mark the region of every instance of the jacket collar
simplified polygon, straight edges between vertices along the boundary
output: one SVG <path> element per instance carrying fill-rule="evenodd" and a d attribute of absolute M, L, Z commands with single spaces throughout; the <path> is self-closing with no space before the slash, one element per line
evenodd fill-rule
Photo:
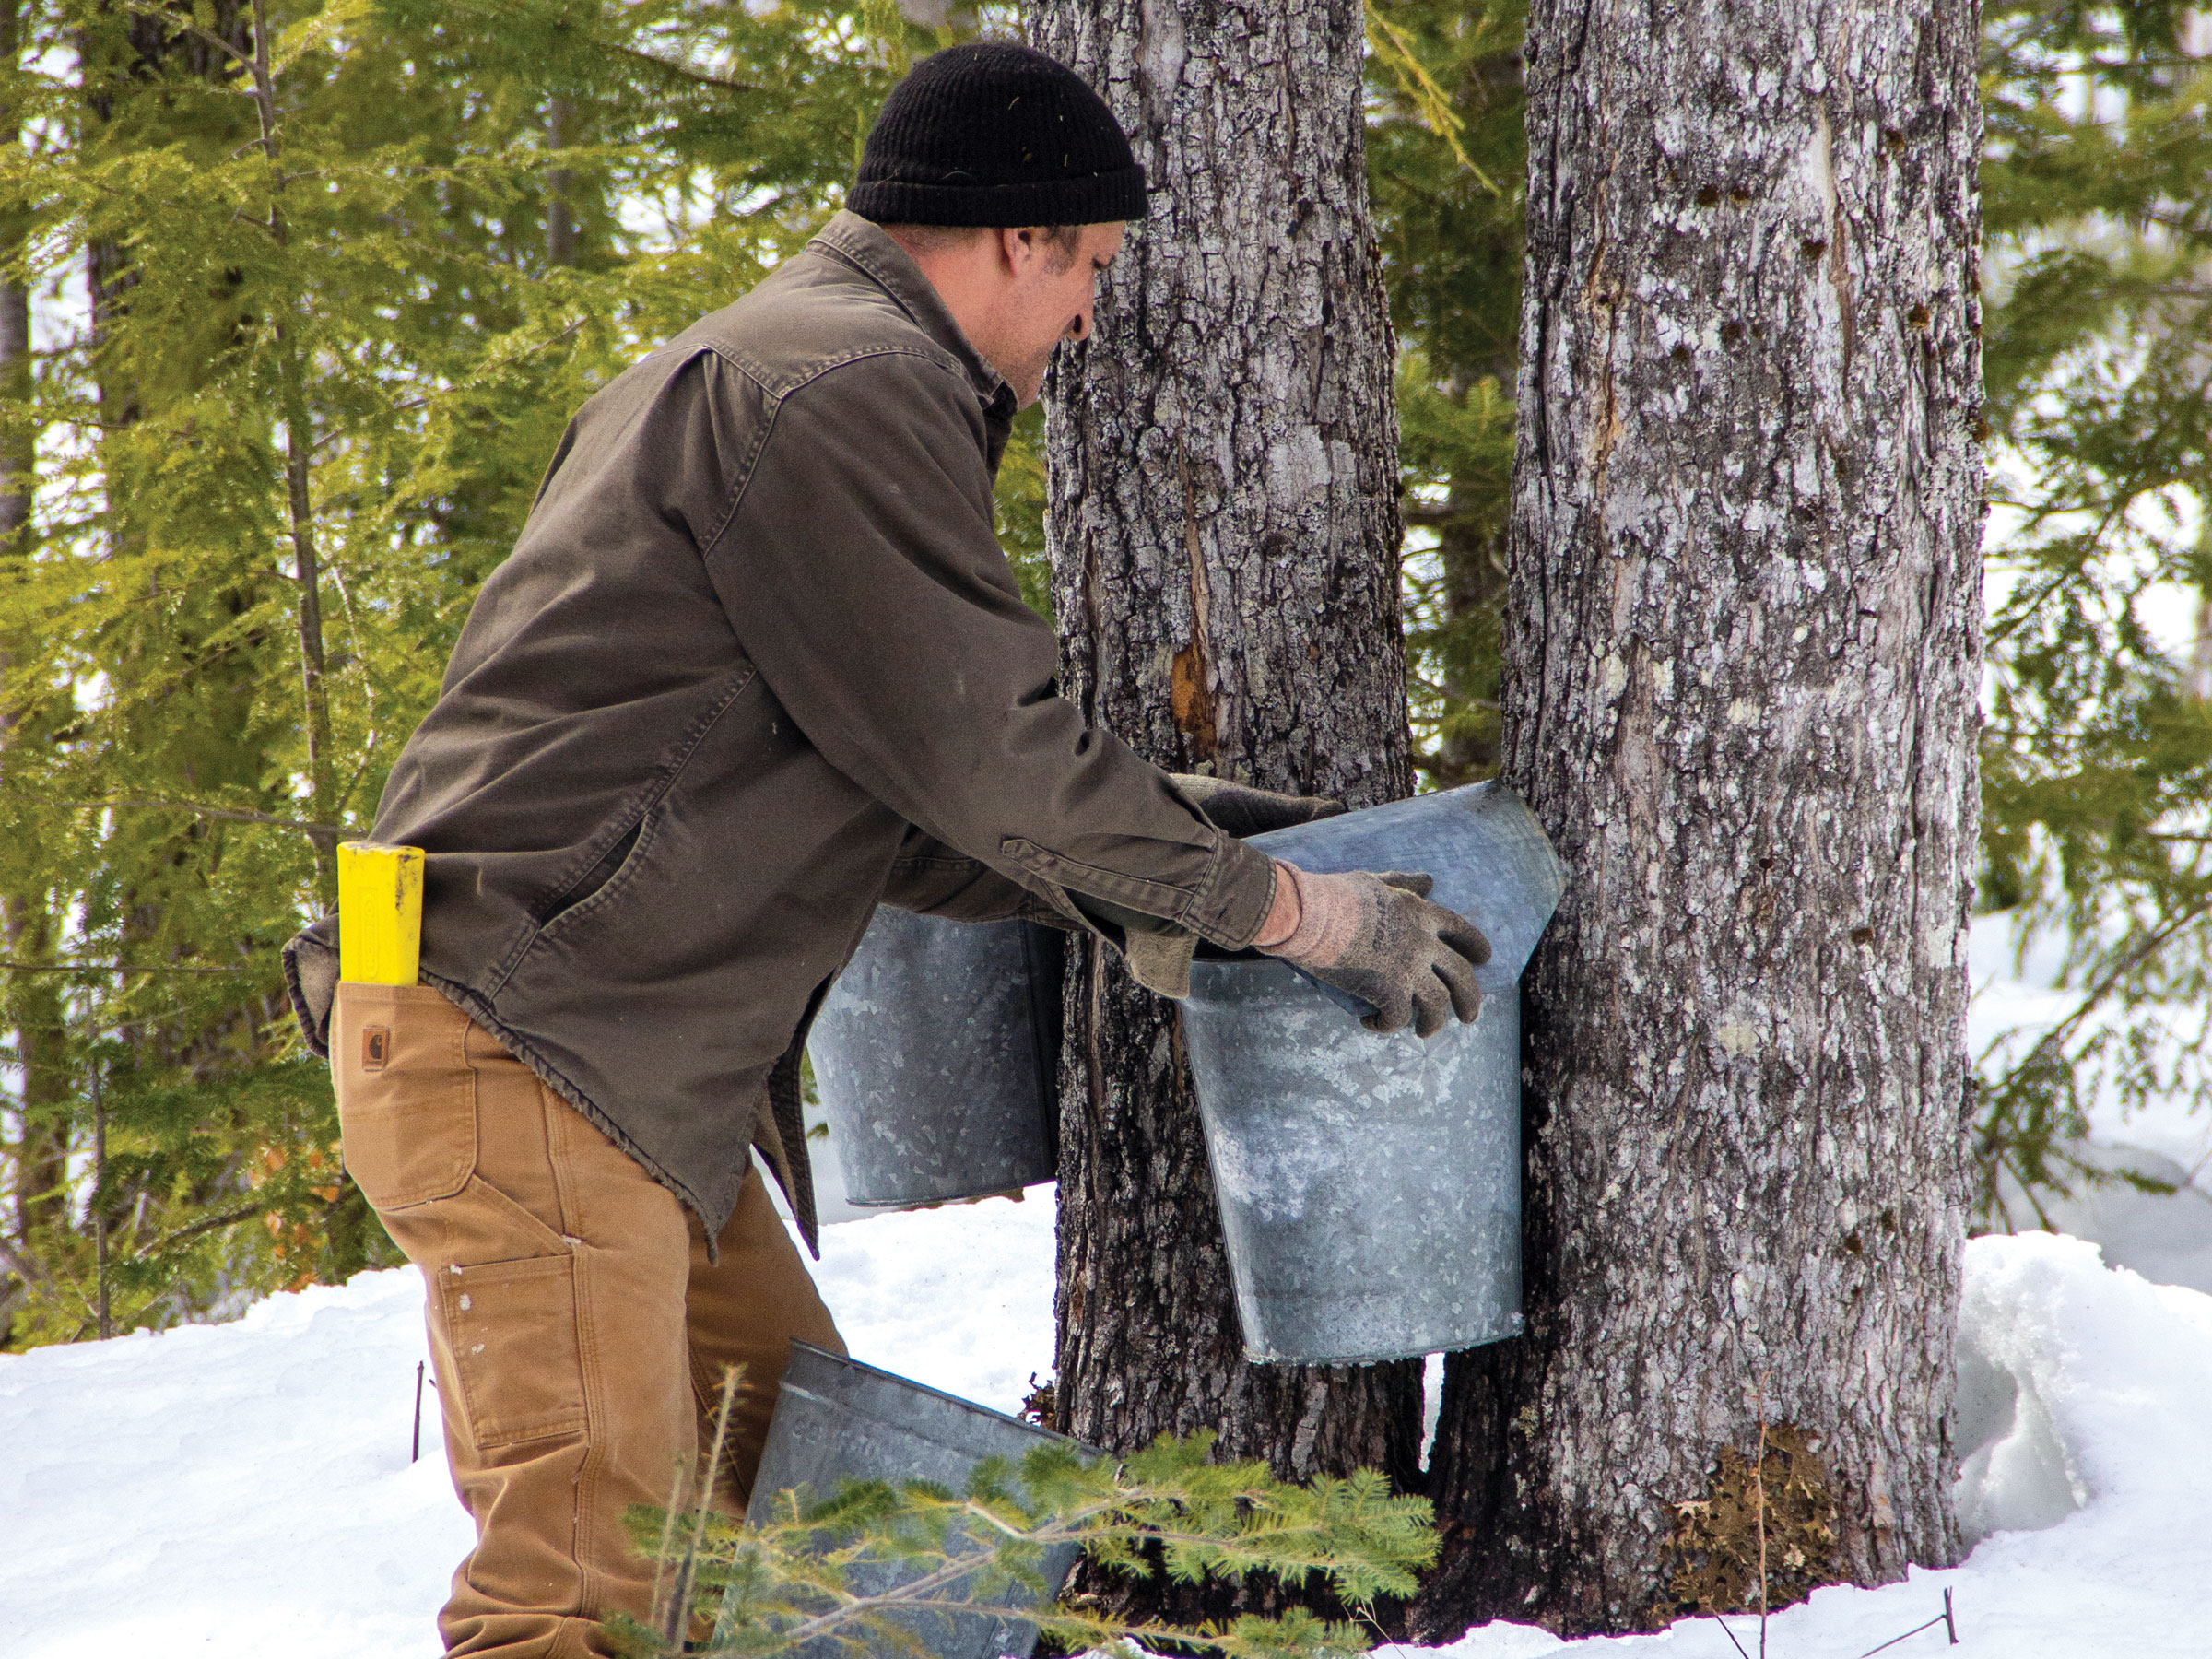
<path fill-rule="evenodd" d="M 882 287 L 924 333 L 960 361 L 982 405 L 1009 420 L 1014 413 L 1015 394 L 1000 375 L 976 352 L 930 282 L 904 249 L 877 225 L 847 210 L 840 210 L 812 241 L 842 256 Z"/>

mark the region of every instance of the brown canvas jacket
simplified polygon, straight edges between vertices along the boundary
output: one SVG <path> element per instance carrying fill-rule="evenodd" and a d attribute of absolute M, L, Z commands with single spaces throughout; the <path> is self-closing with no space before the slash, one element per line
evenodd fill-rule
<path fill-rule="evenodd" d="M 1024 604 L 993 531 L 992 478 L 1014 414 L 1014 395 L 969 346 L 918 267 L 875 225 L 845 213 L 752 292 L 660 348 L 590 399 L 569 426 L 512 555 L 486 582 L 453 653 L 438 703 L 400 755 L 379 807 L 374 839 L 427 850 L 422 972 L 720 1231 L 758 1143 L 782 1182 L 811 1245 L 814 1206 L 798 1114 L 798 1054 L 815 1009 L 880 902 L 980 922 L 1047 906 L 1065 923 L 1132 913 L 1231 949 L 1249 944 L 1273 900 L 1273 865 L 1215 828 L 1156 771 L 1056 694 L 1053 634 Z M 303 1028 L 321 1053 L 336 972 L 335 916 L 296 938 L 286 959 Z"/>

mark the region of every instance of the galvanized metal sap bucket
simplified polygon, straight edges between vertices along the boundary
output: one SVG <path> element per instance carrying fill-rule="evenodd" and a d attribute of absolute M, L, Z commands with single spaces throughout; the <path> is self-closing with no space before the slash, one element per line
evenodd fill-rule
<path fill-rule="evenodd" d="M 1521 1330 L 1519 975 L 1564 890 L 1564 873 L 1534 816 L 1504 785 L 1482 782 L 1251 838 L 1268 854 L 1312 871 L 1422 871 L 1434 877 L 1433 900 L 1471 918 L 1488 936 L 1494 954 L 1477 976 L 1485 996 L 1479 1018 L 1424 1042 L 1410 1032 L 1374 1035 L 1316 983 L 1276 959 L 1198 962 L 1182 1014 L 1248 1356 L 1255 1360 L 1341 1363 L 1405 1358 L 1503 1339 Z"/>
<path fill-rule="evenodd" d="M 781 1492 L 800 1488 L 830 1497 L 844 1479 L 926 1480 L 963 1491 L 973 1469 L 985 1456 L 1001 1455 L 1016 1462 L 1039 1443 L 1065 1442 L 1065 1437 L 865 1365 L 794 1341 L 748 1509 L 748 1522 L 765 1522 Z M 937 1659 L 988 1659 L 1030 1653 L 1036 1641 L 1036 1627 L 1025 1621 L 977 1614 L 913 1613 L 900 1619 Z M 884 1563 L 860 1565 L 848 1572 L 848 1587 L 861 1594 L 881 1594 L 918 1575 L 915 1569 Z M 1055 1597 L 1080 1552 L 1072 1543 L 1047 1552 L 1039 1571 Z M 822 1638 L 794 1650 L 800 1659 L 851 1659 L 851 1653 L 832 1639 Z M 1014 1605 L 1029 1605 L 1017 1591 Z"/>
<path fill-rule="evenodd" d="M 808 1052 L 852 1204 L 896 1207 L 986 1195 L 1050 1181 L 1055 1175 L 1058 1134 L 1056 1102 L 1064 942 L 1057 932 L 1028 923 L 964 924 L 879 907 L 857 952 L 826 998 L 809 1038 Z"/>

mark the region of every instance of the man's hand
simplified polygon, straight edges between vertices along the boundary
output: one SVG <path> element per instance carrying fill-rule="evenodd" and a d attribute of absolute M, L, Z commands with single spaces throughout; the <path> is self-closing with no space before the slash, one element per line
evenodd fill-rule
<path fill-rule="evenodd" d="M 1281 957 L 1316 979 L 1371 1004 L 1377 1011 L 1361 1021 L 1370 1030 L 1388 1034 L 1411 1023 L 1423 1040 L 1437 1034 L 1453 1015 L 1471 1024 L 1479 1013 L 1481 998 L 1473 970 L 1489 959 L 1490 945 L 1477 927 L 1455 912 L 1428 900 L 1431 877 L 1401 872 L 1317 874 L 1277 862 L 1278 883 L 1290 885 L 1299 912 L 1286 937 L 1276 934 L 1284 924 L 1279 902 L 1258 948 Z"/>
<path fill-rule="evenodd" d="M 1342 802 L 1329 798 L 1288 795 L 1212 777 L 1190 774 L 1169 774 L 1178 792 L 1226 833 L 1238 839 L 1340 815 L 1347 810 Z"/>

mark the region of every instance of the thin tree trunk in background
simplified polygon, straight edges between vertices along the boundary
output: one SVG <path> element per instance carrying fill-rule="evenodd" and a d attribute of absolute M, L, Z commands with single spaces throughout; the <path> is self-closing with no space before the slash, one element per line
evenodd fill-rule
<path fill-rule="evenodd" d="M 1505 587 L 1502 541 L 1477 493 L 1455 481 L 1446 507 L 1453 515 L 1439 529 L 1437 550 L 1443 575 L 1442 602 L 1452 636 L 1443 665 L 1443 688 L 1448 702 L 1459 707 L 1495 703 L 1498 689 L 1488 670 L 1494 666 L 1495 622 Z M 1467 721 L 1445 732 L 1437 746 L 1432 772 L 1436 787 L 1454 787 L 1492 775 L 1499 762 L 1498 747 L 1488 724 Z"/>
<path fill-rule="evenodd" d="M 100 1080 L 96 1071 L 93 1077 L 93 1147 L 90 1207 L 96 1251 L 96 1294 L 94 1316 L 98 1337 L 104 1341 L 113 1335 L 110 1277 L 110 1241 L 111 1232 L 110 1196 L 107 1191 L 107 1113 Z"/>
<path fill-rule="evenodd" d="M 1391 342 L 1364 181 L 1360 74 L 1364 22 L 1358 0 L 1277 0 L 1241 6 L 1178 0 L 1041 0 L 1030 10 L 1031 41 L 1085 75 L 1111 102 L 1149 173 L 1153 208 L 1105 284 L 1091 343 L 1063 353 L 1049 386 L 1050 537 L 1066 691 L 1154 762 L 1369 805 L 1411 789 L 1399 604 Z M 1111 1450 L 1131 1450 L 1166 1430 L 1219 1430 L 1225 1453 L 1266 1458 L 1285 1477 L 1378 1465 L 1404 1483 L 1416 1476 L 1418 1366 L 1318 1369 L 1245 1364 L 1213 1194 L 1173 1005 L 1141 990 L 1096 945 L 1075 951 L 1063 1085 L 1057 1405 L 1059 1427 Z"/>
<path fill-rule="evenodd" d="M 72 1092 L 67 1019 L 57 975 L 11 972 L 0 993 L 6 999 L 19 1081 L 17 1103 L 18 1138 L 9 1146 L 14 1240 L 35 1261 L 41 1235 L 68 1222 L 70 1206 L 67 1190 Z M 0 935 L 11 962 L 38 963 L 53 960 L 53 929 L 43 894 L 0 895 Z"/>
<path fill-rule="evenodd" d="M 37 1235 L 67 1219 L 66 1181 L 69 1127 L 65 1018 L 61 989 L 50 974 L 9 974 L 4 996 L 19 1081 L 16 1140 L 6 1147 L 14 1237 L 29 1263 L 37 1261 Z M 35 441 L 15 433 L 0 441 L 0 557 L 16 559 L 23 556 L 35 489 Z M 31 384 L 30 298 L 27 287 L 0 274 L 0 396 L 18 405 L 28 398 Z M 49 900 L 43 892 L 0 893 L 0 931 L 10 960 L 29 963 L 50 959 L 54 940 Z M 22 254 L 30 216 L 19 202 L 0 203 L 0 261 L 10 265 Z M 0 5 L 0 63 L 17 67 L 21 47 L 22 7 L 15 4 Z M 0 708 L 0 776 L 6 773 L 9 748 L 24 739 L 23 713 L 11 703 Z M 0 113 L 0 134 L 11 145 L 19 140 L 19 125 L 13 109 Z M 14 668 L 12 641 L 0 640 L 0 681 Z M 0 1343 L 6 1338 L 6 1323 L 0 1321 Z"/>
<path fill-rule="evenodd" d="M 2199 592 L 2194 615 L 2195 629 L 2183 685 L 2187 695 L 2200 700 L 2212 701 L 2212 578 L 2207 578 Z M 2212 572 L 2212 511 L 2199 510 L 2204 513 L 2200 526 L 2197 550 L 2201 568 Z M 2212 503 L 2212 479 L 2207 479 L 2197 490 L 2199 503 Z"/>
<path fill-rule="evenodd" d="M 1532 803 L 1571 872 L 1567 898 L 1526 978 L 1527 1335 L 1450 1359 L 1431 1481 L 1449 1541 L 1414 1621 L 1432 1640 L 1500 1614 L 1576 1631 L 1649 1625 L 1686 1609 L 1760 1605 L 1754 1539 L 1693 1501 L 1743 1492 L 1756 1446 L 1768 1443 L 1765 1544 L 1776 1606 L 1827 1580 L 1881 1581 L 1955 1559 L 1952 1349 L 1966 1190 L 1965 936 L 1974 868 L 1980 603 L 1977 15 L 1969 0 L 1690 0 L 1664 13 L 1581 0 L 1538 0 L 1529 24 L 1529 242 L 1508 609 L 1503 774 Z"/>
<path fill-rule="evenodd" d="M 576 264 L 578 237 L 577 229 L 569 197 L 573 177 L 567 168 L 555 168 L 547 174 L 546 255 L 548 265 L 566 267 Z M 575 112 L 571 100 L 557 97 L 550 100 L 547 121 L 547 147 L 558 151 L 574 141 Z"/>
<path fill-rule="evenodd" d="M 300 342 L 301 324 L 296 315 L 288 315 L 271 329 L 280 358 L 288 526 L 294 557 L 299 640 L 310 786 L 309 820 L 325 823 L 335 817 L 333 741 L 320 597 L 321 567 L 312 492 L 312 467 L 315 439 L 305 389 L 311 349 Z M 260 148 L 270 177 L 271 199 L 265 224 L 272 240 L 280 250 L 288 244 L 288 228 L 280 204 L 289 178 L 283 166 L 281 121 L 272 72 L 265 0 L 252 0 L 253 46 L 249 68 L 260 134 Z M 309 831 L 315 852 L 318 897 L 325 908 L 336 904 L 335 833 Z"/>

